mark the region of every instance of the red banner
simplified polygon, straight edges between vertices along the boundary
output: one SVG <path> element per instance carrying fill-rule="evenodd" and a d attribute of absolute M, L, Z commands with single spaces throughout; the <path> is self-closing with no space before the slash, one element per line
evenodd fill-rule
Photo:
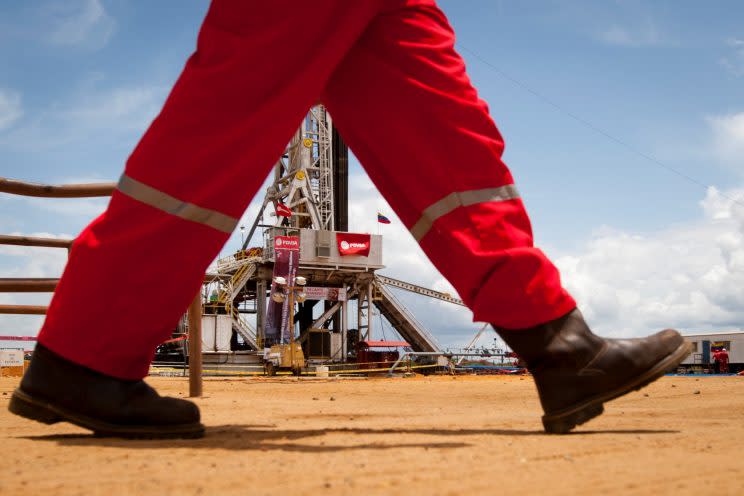
<path fill-rule="evenodd" d="M 339 233 L 336 233 L 336 235 L 338 249 L 340 256 L 349 256 L 353 255 L 358 256 L 368 256 L 370 251 L 371 237 L 369 234 L 348 233 Z"/>

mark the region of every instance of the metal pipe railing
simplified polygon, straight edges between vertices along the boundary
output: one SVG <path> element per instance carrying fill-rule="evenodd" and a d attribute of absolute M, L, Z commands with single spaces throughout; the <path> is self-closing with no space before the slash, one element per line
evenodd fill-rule
<path fill-rule="evenodd" d="M 70 239 L 47 238 L 9 235 L 0 235 L 0 245 L 9 245 L 24 246 L 43 247 L 66 248 L 69 249 L 74 240 Z"/>
<path fill-rule="evenodd" d="M 51 198 L 81 198 L 110 196 L 116 188 L 116 182 L 82 184 L 50 185 L 24 182 L 0 177 L 0 193 L 5 193 L 25 196 Z M 202 396 L 201 318 L 202 310 L 200 293 L 198 293 L 187 311 L 190 325 L 189 387 L 191 396 Z M 46 278 L 0 278 L 0 292 L 54 292 L 60 279 Z M 73 240 L 4 235 L 0 237 L 0 244 L 10 245 L 67 248 L 71 247 Z M 0 305 L 0 314 L 19 314 L 32 315 L 45 314 L 48 307 L 28 305 Z M 210 279 L 214 276 L 206 275 L 204 279 Z"/>
<path fill-rule="evenodd" d="M 0 293 L 33 293 L 54 292 L 59 282 L 59 278 L 0 278 Z M 212 280 L 211 278 L 205 278 L 204 281 L 208 282 Z M 0 311 L 0 314 L 4 312 Z"/>
<path fill-rule="evenodd" d="M 202 343 L 201 333 L 202 309 L 201 292 L 197 292 L 188 309 L 189 342 L 189 393 L 191 397 L 198 397 L 202 396 Z"/>
<path fill-rule="evenodd" d="M 1 177 L 0 178 L 0 192 L 25 196 L 53 198 L 70 198 L 101 197 L 110 196 L 116 187 L 116 183 L 112 182 L 83 184 L 53 185 L 23 182 Z"/>
<path fill-rule="evenodd" d="M 54 292 L 59 281 L 57 278 L 0 278 L 0 292 L 20 292 L 24 293 L 33 292 Z"/>
<path fill-rule="evenodd" d="M 404 351 L 391 367 L 388 372 L 388 376 L 392 376 L 395 370 L 401 362 L 408 358 L 422 356 L 441 356 L 450 360 L 454 357 L 482 357 L 480 358 L 499 356 L 505 356 L 505 354 L 489 353 L 470 353 L 472 352 L 464 353 L 440 352 L 408 352 Z"/>
<path fill-rule="evenodd" d="M 24 305 L 17 305 L 11 304 L 9 305 L 0 305 L 0 314 L 30 315 L 45 315 L 48 309 L 48 306 Z"/>

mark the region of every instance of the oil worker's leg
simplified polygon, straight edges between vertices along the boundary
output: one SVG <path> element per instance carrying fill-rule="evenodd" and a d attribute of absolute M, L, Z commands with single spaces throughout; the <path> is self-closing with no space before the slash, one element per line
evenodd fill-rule
<path fill-rule="evenodd" d="M 342 134 L 371 177 L 434 264 L 445 275 L 473 311 L 475 320 L 491 322 L 513 349 L 525 359 L 535 377 L 546 414 L 543 420 L 548 431 L 563 432 L 601 413 L 603 402 L 657 378 L 687 355 L 687 344 L 672 330 L 641 341 L 609 341 L 591 334 L 570 295 L 563 289 L 557 269 L 541 251 L 534 247 L 530 223 L 510 173 L 502 161 L 503 139 L 467 77 L 463 61 L 454 49 L 454 35 L 443 14 L 431 0 L 399 1 L 400 8 L 376 19 L 333 75 L 322 96 Z"/>
<path fill-rule="evenodd" d="M 329 75 L 379 9 L 379 1 L 351 2 L 336 0 L 274 2 L 220 0 L 213 2 L 200 33 L 196 52 L 192 55 L 163 108 L 130 157 L 106 211 L 80 234 L 73 246 L 67 267 L 56 291 L 39 338 L 40 346 L 15 400 L 16 413 L 51 421 L 60 416 L 99 431 L 121 434 L 120 423 L 179 423 L 163 410 L 176 411 L 171 403 L 137 418 L 119 416 L 138 408 L 131 398 L 107 397 L 118 388 L 127 394 L 131 385 L 148 401 L 153 398 L 139 380 L 146 375 L 156 345 L 166 339 L 200 287 L 205 270 L 230 235 L 251 198 L 286 145 L 308 107 L 315 103 Z M 182 417 L 189 420 L 188 434 L 198 427 L 198 411 L 183 404 Z M 60 409 L 39 411 L 51 396 L 63 404 Z M 83 415 L 68 413 L 82 403 L 89 409 Z M 88 418 L 105 419 L 104 424 L 83 423 Z M 76 388 L 77 393 L 65 394 L 63 387 Z M 98 390 L 85 392 L 83 383 Z M 122 403 L 134 405 L 122 410 Z"/>
<path fill-rule="evenodd" d="M 557 269 L 540 250 L 534 247 L 530 222 L 509 170 L 501 159 L 504 143 L 483 102 L 471 86 L 462 60 L 453 49 L 454 36 L 443 14 L 430 2 L 418 2 L 417 6 L 381 16 L 370 27 L 333 76 L 322 97 L 347 142 L 382 193 L 440 271 L 449 280 L 474 313 L 475 320 L 510 328 L 525 328 L 558 318 L 577 307 L 573 299 L 562 287 Z"/>

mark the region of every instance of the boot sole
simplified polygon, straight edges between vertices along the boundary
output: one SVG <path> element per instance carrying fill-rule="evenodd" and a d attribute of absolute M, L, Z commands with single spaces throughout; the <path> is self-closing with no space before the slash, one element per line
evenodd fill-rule
<path fill-rule="evenodd" d="M 114 424 L 103 421 L 61 408 L 47 401 L 37 399 L 17 388 L 11 398 L 8 408 L 10 412 L 25 418 L 46 424 L 53 424 L 65 421 L 92 431 L 96 437 L 116 437 L 132 439 L 168 439 L 179 438 L 190 439 L 203 437 L 205 429 L 200 422 L 186 424 L 170 425 L 126 425 Z"/>
<path fill-rule="evenodd" d="M 636 391 L 657 380 L 685 359 L 692 351 L 692 344 L 685 340 L 677 349 L 660 361 L 653 367 L 642 374 L 635 377 L 625 384 L 613 390 L 594 397 L 557 413 L 542 416 L 542 420 L 545 431 L 552 434 L 562 434 L 567 433 L 577 426 L 582 424 L 602 414 L 604 410 L 604 403 L 631 392 Z"/>

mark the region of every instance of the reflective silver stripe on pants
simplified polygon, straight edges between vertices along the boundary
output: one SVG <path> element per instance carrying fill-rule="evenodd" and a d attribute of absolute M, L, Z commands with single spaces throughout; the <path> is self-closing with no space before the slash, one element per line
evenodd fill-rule
<path fill-rule="evenodd" d="M 499 187 L 459 192 L 454 192 L 426 208 L 423 212 L 421 217 L 410 230 L 411 234 L 419 243 L 430 230 L 436 220 L 462 206 L 464 207 L 481 203 L 504 201 L 520 198 L 515 185 L 511 184 Z"/>
<path fill-rule="evenodd" d="M 239 219 L 226 215 L 217 211 L 200 207 L 194 204 L 182 201 L 125 175 L 122 175 L 117 187 L 120 192 L 134 199 L 160 210 L 187 220 L 205 225 L 226 233 L 232 233 Z"/>

